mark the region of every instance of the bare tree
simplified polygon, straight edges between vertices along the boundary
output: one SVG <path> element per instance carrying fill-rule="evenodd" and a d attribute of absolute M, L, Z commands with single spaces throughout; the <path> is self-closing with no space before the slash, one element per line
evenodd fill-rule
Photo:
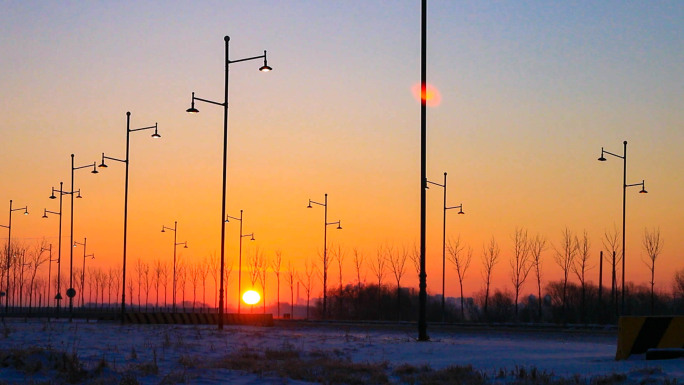
<path fill-rule="evenodd" d="M 654 294 L 655 274 L 655 268 L 656 260 L 661 253 L 663 248 L 663 241 L 660 235 L 660 229 L 655 229 L 655 228 L 650 231 L 645 228 L 643 243 L 644 251 L 646 252 L 648 260 L 644 260 L 644 262 L 648 268 L 651 274 L 651 279 L 650 283 L 651 289 L 651 297 L 650 306 L 651 314 L 654 314 L 654 306 L 655 298 Z"/>
<path fill-rule="evenodd" d="M 313 277 L 316 271 L 316 267 L 315 263 L 310 263 L 308 259 L 305 262 L 304 280 L 300 276 L 300 283 L 304 286 L 307 297 L 306 314 L 306 319 L 309 319 L 310 297 L 311 292 L 313 283 Z"/>
<path fill-rule="evenodd" d="M 177 261 L 177 273 L 176 271 L 177 279 L 177 290 L 180 290 L 181 294 L 181 305 L 184 311 L 185 309 L 186 302 L 185 299 L 186 289 L 186 285 L 188 277 L 189 269 L 190 266 L 181 260 L 182 261 Z"/>
<path fill-rule="evenodd" d="M 572 265 L 572 269 L 580 282 L 581 286 L 581 318 L 584 322 L 586 309 L 586 271 L 593 267 L 589 265 L 590 249 L 591 244 L 589 240 L 587 231 L 585 230 L 582 237 L 578 242 L 578 248 L 577 257 L 574 264 Z"/>
<path fill-rule="evenodd" d="M 93 302 L 93 293 L 95 293 L 94 297 L 95 301 L 95 306 L 97 306 L 97 289 L 99 282 L 99 277 L 96 273 L 95 268 L 91 267 L 87 268 L 88 273 L 84 276 L 87 278 L 88 288 L 89 286 L 90 295 L 87 297 L 89 302 Z M 82 300 L 81 306 L 85 306 L 84 300 Z M 73 280 L 76 282 L 77 280 Z M 82 289 L 85 290 L 85 288 Z"/>
<path fill-rule="evenodd" d="M 338 267 L 339 279 L 339 284 L 340 290 L 343 286 L 343 263 L 346 256 L 345 252 L 344 251 L 341 246 L 342 245 L 338 245 L 336 250 L 333 250 L 333 255 L 334 259 L 337 263 Z"/>
<path fill-rule="evenodd" d="M 228 265 L 224 265 L 224 279 L 225 287 L 227 287 L 229 282 L 230 275 L 231 275 L 233 268 L 232 264 Z M 228 309 L 228 296 L 224 294 L 224 309 Z"/>
<path fill-rule="evenodd" d="M 282 262 L 282 253 L 279 249 L 275 253 L 275 257 L 272 261 L 271 265 L 272 269 L 276 276 L 277 280 L 277 317 L 280 318 L 280 292 L 279 294 L 280 288 L 280 277 Z"/>
<path fill-rule="evenodd" d="M 409 256 L 416 273 L 417 278 L 420 274 L 420 250 L 418 246 L 414 245 L 412 251 Z"/>
<path fill-rule="evenodd" d="M 157 259 L 154 264 L 153 279 L 153 285 L 155 289 L 155 306 L 158 310 L 159 306 L 159 289 L 161 285 L 162 272 L 163 268 L 163 264 L 161 260 Z"/>
<path fill-rule="evenodd" d="M 490 292 L 492 272 L 494 267 L 498 262 L 500 254 L 500 249 L 493 235 L 489 243 L 490 244 L 483 244 L 483 253 L 481 258 L 483 265 L 482 276 L 484 281 L 485 287 L 484 312 L 486 316 L 488 313 L 488 301 Z"/>
<path fill-rule="evenodd" d="M 150 271 L 150 265 L 147 263 L 143 263 L 143 287 L 145 294 L 145 309 L 146 311 L 148 306 L 149 300 L 149 294 L 152 286 L 152 282 L 153 272 Z"/>
<path fill-rule="evenodd" d="M 262 301 L 263 313 L 266 314 L 266 291 L 267 275 L 267 271 L 270 263 L 268 257 L 266 256 L 263 261 L 260 267 L 259 279 L 262 290 L 263 296 Z"/>
<path fill-rule="evenodd" d="M 190 280 L 193 290 L 193 297 L 192 310 L 195 311 L 197 285 L 198 286 L 201 278 L 201 274 L 200 269 L 201 269 L 200 264 L 194 264 L 189 266 L 188 265 L 189 275 Z"/>
<path fill-rule="evenodd" d="M 570 272 L 578 252 L 578 238 L 566 227 L 562 233 L 562 238 L 560 248 L 555 248 L 555 254 L 554 259 L 558 266 L 562 269 L 563 275 L 563 284 L 562 295 L 563 309 L 564 315 L 567 308 L 567 285 Z"/>
<path fill-rule="evenodd" d="M 292 264 L 290 260 L 288 263 L 288 267 L 287 278 L 290 288 L 291 294 L 291 302 L 290 300 L 291 308 L 291 317 L 294 318 L 294 285 L 297 280 L 298 280 L 297 273 L 294 269 Z"/>
<path fill-rule="evenodd" d="M 454 240 L 449 240 L 447 244 L 448 256 L 449 261 L 453 264 L 456 270 L 459 281 L 460 291 L 460 301 L 461 319 L 465 321 L 464 303 L 463 282 L 472 258 L 472 248 L 468 247 L 466 251 L 465 245 L 461 245 L 460 236 Z"/>
<path fill-rule="evenodd" d="M 618 310 L 618 293 L 617 289 L 618 285 L 617 278 L 617 268 L 622 259 L 621 251 L 620 238 L 618 231 L 617 226 L 614 226 L 611 232 L 607 230 L 604 232 L 604 236 L 602 240 L 603 246 L 607 253 L 606 257 L 612 268 L 611 275 L 611 301 L 614 306 L 616 314 Z"/>
<path fill-rule="evenodd" d="M 385 272 L 385 266 L 387 258 L 385 256 L 385 252 L 384 247 L 380 246 L 377 251 L 375 260 L 371 261 L 370 268 L 373 273 L 377 279 L 379 289 L 382 285 L 382 280 L 384 276 Z"/>
<path fill-rule="evenodd" d="M 357 248 L 353 248 L 353 260 L 357 278 L 357 286 L 360 287 L 362 282 L 361 277 L 361 271 L 363 264 L 364 260 L 364 256 Z"/>
<path fill-rule="evenodd" d="M 163 262 L 161 266 L 161 276 L 160 274 L 161 285 L 163 286 L 164 292 L 164 307 L 168 307 L 167 294 L 167 289 L 169 281 L 170 271 L 170 267 L 168 263 L 167 262 Z"/>
<path fill-rule="evenodd" d="M 673 289 L 673 293 L 675 298 L 679 297 L 681 299 L 679 300 L 684 299 L 684 269 L 675 272 L 674 276 Z"/>
<path fill-rule="evenodd" d="M 387 250 L 387 261 L 389 264 L 397 284 L 397 303 L 398 319 L 401 320 L 401 280 L 405 272 L 405 264 L 409 254 L 405 247 L 400 250 L 393 250 L 390 246 L 385 250 Z"/>
<path fill-rule="evenodd" d="M 140 308 L 142 303 L 141 299 L 143 279 L 144 270 L 145 270 L 144 262 L 139 258 L 138 258 L 134 267 L 137 276 L 138 290 L 138 306 L 140 310 Z"/>
<path fill-rule="evenodd" d="M 121 288 L 122 280 L 122 269 L 123 268 L 119 267 L 110 270 L 112 284 L 115 294 L 115 302 L 118 302 L 118 300 Z"/>
<path fill-rule="evenodd" d="M 29 262 L 31 270 L 30 273 L 29 296 L 29 310 L 32 306 L 32 299 L 34 291 L 34 284 L 36 277 L 37 272 L 40 266 L 44 263 L 48 261 L 50 255 L 43 255 L 43 251 L 47 250 L 47 242 L 44 238 L 43 240 L 36 244 L 36 246 L 30 250 L 29 258 Z"/>
<path fill-rule="evenodd" d="M 210 255 L 209 267 L 209 272 L 214 282 L 215 294 L 214 299 L 215 297 L 214 307 L 217 308 L 219 294 L 218 292 L 219 288 L 220 270 L 220 260 L 215 252 Z M 240 293 L 237 294 L 240 295 Z"/>
<path fill-rule="evenodd" d="M 538 317 L 540 321 L 542 318 L 542 270 L 543 264 L 541 256 L 546 247 L 546 238 L 538 233 L 533 239 L 530 239 L 529 245 L 530 249 L 531 263 L 535 272 L 535 277 L 536 277 L 538 293 L 537 292 L 538 306 Z"/>
<path fill-rule="evenodd" d="M 206 307 L 206 280 L 209 273 L 210 267 L 210 261 L 205 257 L 203 262 L 197 266 L 198 268 L 200 277 L 202 284 L 203 307 Z"/>
<path fill-rule="evenodd" d="M 519 293 L 531 270 L 532 266 L 529 250 L 529 243 L 527 230 L 520 228 L 516 228 L 514 234 L 513 238 L 514 252 L 512 257 L 509 262 L 512 270 L 511 281 L 513 283 L 515 296 L 515 315 L 517 320 L 519 305 Z"/>

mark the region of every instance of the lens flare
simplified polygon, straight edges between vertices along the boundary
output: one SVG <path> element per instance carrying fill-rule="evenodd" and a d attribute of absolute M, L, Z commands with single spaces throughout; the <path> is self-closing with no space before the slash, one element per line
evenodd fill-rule
<path fill-rule="evenodd" d="M 412 92 L 416 100 L 424 100 L 426 105 L 430 107 L 434 107 L 438 106 L 441 102 L 441 95 L 438 89 L 434 86 L 430 84 L 426 84 L 425 91 L 426 92 L 422 92 L 421 84 L 415 84 L 411 89 Z"/>
<path fill-rule="evenodd" d="M 242 297 L 243 302 L 244 302 L 249 305 L 253 305 L 258 303 L 259 302 L 261 298 L 259 293 L 253 290 L 249 290 L 244 293 Z"/>

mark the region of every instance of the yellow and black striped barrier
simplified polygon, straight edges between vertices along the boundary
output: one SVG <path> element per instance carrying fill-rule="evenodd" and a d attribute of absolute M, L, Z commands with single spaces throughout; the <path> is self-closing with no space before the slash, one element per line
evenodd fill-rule
<path fill-rule="evenodd" d="M 148 324 L 217 324 L 219 318 L 217 313 L 175 313 L 153 312 L 131 312 L 125 314 L 125 323 Z M 224 314 L 224 324 L 263 326 L 273 326 L 273 318 L 272 314 L 237 314 L 232 313 L 228 314 Z"/>
<path fill-rule="evenodd" d="M 624 316 L 619 318 L 618 331 L 618 340 L 617 345 L 616 360 L 626 359 L 633 354 L 644 354 L 650 349 L 684 349 L 684 316 L 656 316 L 650 317 Z"/>

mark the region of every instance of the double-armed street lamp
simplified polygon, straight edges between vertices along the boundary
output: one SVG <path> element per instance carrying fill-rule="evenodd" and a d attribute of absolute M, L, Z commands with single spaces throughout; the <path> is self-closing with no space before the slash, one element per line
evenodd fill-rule
<path fill-rule="evenodd" d="M 9 222 L 7 226 L 1 224 L 0 227 L 8 228 L 7 252 L 6 250 L 7 255 L 6 260 L 7 277 L 5 297 L 6 301 L 5 312 L 7 315 L 9 312 L 9 302 L 10 274 L 10 270 L 11 242 L 12 216 L 12 212 L 22 210 L 24 211 L 24 215 L 28 215 L 28 211 L 26 206 L 22 208 L 12 208 L 13 201 L 11 199 L 9 202 Z"/>
<path fill-rule="evenodd" d="M 70 216 L 70 245 L 74 244 L 73 234 L 74 216 L 73 212 L 74 210 L 74 170 L 85 169 L 92 167 L 91 174 L 97 174 L 96 162 L 86 165 L 76 167 L 74 164 L 74 154 L 71 154 L 71 190 L 69 194 L 71 195 Z M 69 281 L 69 288 L 67 291 L 67 295 L 69 298 L 69 307 L 70 317 L 73 317 L 73 297 L 77 294 L 73 286 L 73 247 L 70 247 L 70 258 Z M 80 189 L 77 198 L 80 198 Z"/>
<path fill-rule="evenodd" d="M 464 214 L 462 204 L 455 206 L 448 207 L 446 202 L 447 196 L 447 172 L 444 172 L 444 180 L 443 184 L 436 183 L 426 179 L 426 190 L 429 184 L 435 185 L 443 188 L 443 227 L 442 258 L 442 296 L 441 300 L 442 322 L 446 321 L 445 320 L 445 271 L 446 263 L 445 265 L 446 257 L 446 214 L 447 210 L 454 209 L 459 209 L 458 215 Z"/>
<path fill-rule="evenodd" d="M 240 303 L 241 305 L 241 270 L 242 262 L 241 264 L 242 246 L 242 237 L 251 237 L 250 240 L 253 241 L 255 240 L 254 233 L 247 234 L 243 234 L 243 210 L 240 210 L 240 217 L 234 217 L 226 215 L 225 223 L 227 223 L 231 219 L 236 220 L 240 222 L 239 231 L 240 235 L 239 242 L 239 248 L 238 285 L 238 292 L 237 311 L 239 315 L 241 311 Z"/>
<path fill-rule="evenodd" d="M 173 300 L 172 309 L 174 313 L 176 310 L 176 286 L 177 282 L 176 273 L 176 249 L 178 245 L 184 245 L 184 248 L 188 248 L 187 241 L 181 242 L 177 242 L 177 221 L 174 221 L 174 228 L 163 226 L 161 232 L 165 232 L 165 230 L 169 230 L 174 232 L 174 239 L 173 262 L 173 273 L 172 302 Z"/>
<path fill-rule="evenodd" d="M 154 133 L 150 136 L 153 138 L 162 138 L 158 133 L 157 123 L 153 126 L 131 129 L 130 126 L 130 112 L 126 112 L 126 144 L 125 159 L 120 159 L 107 156 L 102 152 L 102 163 L 97 167 L 104 168 L 108 168 L 107 164 L 105 163 L 105 159 L 125 163 L 125 183 L 124 206 L 123 253 L 122 274 L 122 288 L 121 313 L 121 322 L 124 323 L 125 319 L 125 303 L 126 275 L 127 253 L 127 227 L 128 207 L 129 173 L 129 165 L 130 159 L 129 155 L 130 145 L 130 133 L 133 132 L 154 129 Z"/>
<path fill-rule="evenodd" d="M 84 237 L 84 242 L 82 243 L 75 241 L 73 245 L 74 248 L 80 245 L 83 246 L 83 263 L 81 281 L 81 306 L 83 307 L 85 304 L 84 300 L 84 296 L 85 280 L 84 281 L 85 273 L 85 266 L 86 258 L 88 257 L 92 257 L 92 259 L 95 259 L 94 253 L 92 254 L 87 254 L 87 238 Z"/>
<path fill-rule="evenodd" d="M 226 214 L 226 190 L 227 168 L 228 111 L 228 98 L 229 70 L 230 64 L 247 61 L 255 60 L 263 58 L 264 64 L 258 69 L 262 72 L 268 72 L 273 69 L 267 64 L 266 51 L 262 55 L 235 60 L 230 60 L 229 55 L 229 46 L 230 36 L 224 36 L 225 48 L 225 69 L 224 98 L 224 102 L 217 102 L 197 97 L 193 91 L 192 94 L 191 107 L 185 111 L 194 115 L 200 111 L 195 108 L 194 101 L 199 101 L 223 107 L 224 114 L 223 129 L 223 156 L 222 169 L 221 226 L 220 255 L 220 278 L 219 301 L 219 308 L 218 329 L 223 330 L 223 318 L 224 310 L 223 306 L 224 298 L 224 279 L 225 257 L 225 227 L 224 222 Z"/>
<path fill-rule="evenodd" d="M 328 198 L 327 200 L 328 195 L 327 192 L 324 196 L 324 202 L 322 203 L 314 201 L 310 199 L 307 208 L 312 208 L 312 203 L 324 207 L 324 236 L 323 241 L 324 245 L 323 250 L 323 260 L 326 265 L 328 261 L 327 256 L 327 227 L 330 225 L 337 225 L 337 229 L 340 230 L 342 229 L 340 220 L 333 222 L 328 222 L 327 218 Z M 327 278 L 327 266 L 324 266 L 323 270 L 324 274 L 323 281 L 324 285 L 323 292 L 324 296 L 323 301 L 323 318 L 326 318 L 327 314 L 327 290 L 326 286 Z"/>
<path fill-rule="evenodd" d="M 645 179 L 641 183 L 627 184 L 626 180 L 627 160 L 627 141 L 623 141 L 623 154 L 619 155 L 605 150 L 601 147 L 601 155 L 598 159 L 598 161 L 604 161 L 608 160 L 603 156 L 606 154 L 622 159 L 623 159 L 623 194 L 622 217 L 622 271 L 621 294 L 621 310 L 622 314 L 625 314 L 625 239 L 626 217 L 626 189 L 629 187 L 640 186 L 643 188 L 638 192 L 644 194 L 648 192 L 645 189 Z"/>
<path fill-rule="evenodd" d="M 57 301 L 57 312 L 59 312 L 62 298 L 61 291 L 61 262 L 62 240 L 62 221 L 63 195 L 73 195 L 74 192 L 67 192 L 63 191 L 63 182 L 60 182 L 60 187 L 57 191 L 53 186 L 49 199 L 56 199 L 55 193 L 59 193 L 59 211 L 55 212 L 44 209 L 44 214 L 42 218 L 48 218 L 48 214 L 54 214 L 59 216 L 58 245 L 58 254 L 57 263 L 58 267 L 57 280 L 57 292 L 54 299 Z M 82 198 L 78 189 L 76 198 Z"/>

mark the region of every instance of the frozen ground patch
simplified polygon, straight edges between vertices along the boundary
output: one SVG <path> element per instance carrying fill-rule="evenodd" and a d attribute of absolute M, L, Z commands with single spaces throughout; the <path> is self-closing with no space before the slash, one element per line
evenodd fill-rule
<path fill-rule="evenodd" d="M 349 383 L 414 383 L 425 370 L 443 371 L 444 376 L 456 376 L 453 366 L 470 367 L 488 383 L 513 380 L 521 377 L 544 374 L 553 379 L 571 379 L 586 383 L 601 376 L 605 383 L 658 383 L 681 384 L 684 380 L 684 360 L 645 361 L 642 356 L 623 361 L 614 361 L 616 342 L 614 336 L 601 334 L 468 331 L 430 331 L 431 342 L 416 342 L 416 330 L 346 326 L 318 326 L 293 324 L 268 328 L 227 325 L 222 332 L 212 325 L 121 325 L 114 323 L 95 323 L 35 320 L 7 320 L 2 327 L 0 340 L 0 384 L 39 383 L 156 384 L 190 383 L 195 384 L 271 384 L 316 382 L 336 376 Z"/>

